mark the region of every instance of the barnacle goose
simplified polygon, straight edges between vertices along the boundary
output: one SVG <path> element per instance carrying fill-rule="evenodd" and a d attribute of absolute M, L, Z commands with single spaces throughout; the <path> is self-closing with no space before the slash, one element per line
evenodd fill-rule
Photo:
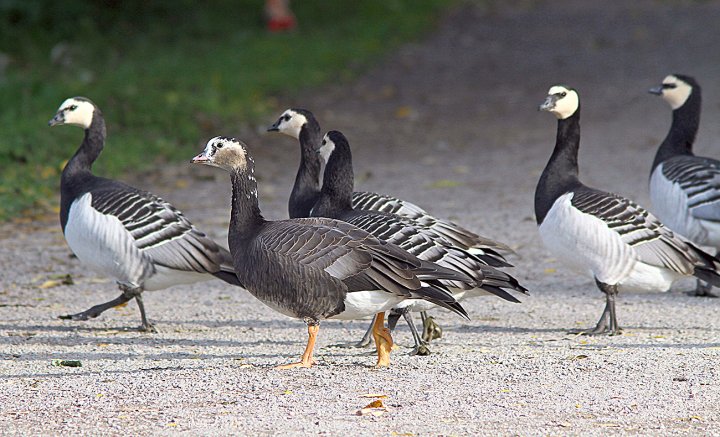
<path fill-rule="evenodd" d="M 467 250 L 491 266 L 498 267 L 511 267 L 501 253 L 512 253 L 511 249 L 506 245 L 478 235 L 452 222 L 436 218 L 415 204 L 387 195 L 369 192 L 353 192 L 352 205 L 354 209 L 377 211 L 404 216 L 414 221 L 416 226 L 426 228 L 440 235 L 455 247 Z M 292 108 L 285 111 L 268 130 L 282 133 L 299 140 L 301 156 L 300 163 L 288 205 L 290 218 L 309 217 L 311 209 L 320 195 L 321 162 L 315 150 L 319 147 L 322 137 L 320 126 L 313 113 L 305 109 Z M 427 314 L 423 313 L 424 337 L 427 341 L 433 338 L 439 338 L 442 333 L 440 326 Z M 363 345 L 369 342 L 367 334 L 358 345 Z"/>
<path fill-rule="evenodd" d="M 606 307 L 594 329 L 580 332 L 587 334 L 617 333 L 621 331 L 616 318 L 615 299 L 619 291 L 667 291 L 675 280 L 692 275 L 715 284 L 720 284 L 718 272 L 719 260 L 697 248 L 662 224 L 657 218 L 635 203 L 619 195 L 603 192 L 583 185 L 578 178 L 577 158 L 580 139 L 580 101 L 576 90 L 562 86 L 553 86 L 539 109 L 550 112 L 558 118 L 557 138 L 554 150 L 539 180 L 535 195 L 535 212 L 541 238 L 549 250 L 568 265 L 578 271 L 592 276 L 600 290 L 606 294 Z"/>
<path fill-rule="evenodd" d="M 701 246 L 713 246 L 716 252 L 720 246 L 720 161 L 711 158 L 695 156 L 692 149 L 699 125 L 701 106 L 701 88 L 694 78 L 684 75 L 676 74 L 665 77 L 661 85 L 650 89 L 650 93 L 661 96 L 672 108 L 672 122 L 669 132 L 659 147 L 654 160 L 650 177 L 650 193 L 654 212 L 667 226 Z M 717 296 L 710 293 L 711 287 L 699 281 L 695 292 L 697 296 Z"/>
<path fill-rule="evenodd" d="M 443 237 L 455 246 L 465 249 L 484 259 L 490 265 L 497 267 L 510 266 L 501 254 L 514 252 L 507 245 L 476 234 L 452 222 L 434 217 L 418 206 L 410 202 L 387 195 L 369 192 L 353 192 L 352 205 L 354 209 L 379 211 L 404 216 L 416 221 L 418 225 L 427 227 Z M 320 193 L 321 162 L 315 150 L 319 147 L 322 137 L 320 126 L 313 113 L 305 109 L 293 108 L 285 111 L 267 131 L 279 132 L 299 140 L 301 155 L 301 160 L 289 201 L 289 214 L 291 218 L 308 216 Z"/>
<path fill-rule="evenodd" d="M 309 367 L 314 363 L 313 351 L 320 320 L 332 318 L 343 319 L 356 319 L 376 314 L 373 332 L 378 354 L 377 366 L 388 366 L 392 338 L 384 323 L 384 312 L 407 299 L 423 299 L 467 317 L 465 311 L 437 281 L 442 280 L 473 282 L 467 275 L 419 259 L 396 246 L 382 241 L 354 226 L 338 220 L 322 218 L 312 218 L 266 221 L 259 210 L 253 159 L 243 143 L 233 138 L 215 137 L 208 142 L 203 152 L 194 158 L 192 162 L 219 167 L 229 172 L 232 184 L 232 201 L 229 234 L 229 244 L 238 277 L 254 296 L 273 309 L 283 314 L 304 320 L 308 327 L 308 343 L 300 361 L 280 368 Z"/>
<path fill-rule="evenodd" d="M 234 285 L 241 285 L 233 271 L 230 253 L 194 227 L 182 213 L 160 198 L 117 181 L 94 176 L 90 168 L 103 149 L 106 137 L 105 121 L 99 108 L 86 97 L 73 97 L 64 101 L 53 118 L 49 122 L 50 126 L 67 124 L 81 127 L 86 131 L 82 144 L 62 171 L 60 221 L 68 245 L 81 262 L 102 274 L 115 278 L 122 293 L 119 297 L 76 314 L 61 316 L 62 319 L 83 320 L 96 317 L 106 310 L 135 298 L 140 311 L 143 330 L 154 331 L 154 326 L 147 320 L 141 292 L 163 289 L 175 285 L 211 279 L 216 277 Z"/>
<path fill-rule="evenodd" d="M 474 284 L 452 281 L 443 281 L 444 285 L 450 289 L 457 300 L 468 297 L 491 294 L 512 302 L 520 302 L 504 288 L 524 293 L 527 291 L 515 278 L 484 263 L 465 250 L 453 247 L 432 230 L 416 226 L 414 221 L 402 216 L 383 212 L 354 209 L 351 200 L 354 182 L 351 151 L 349 144 L 345 136 L 340 131 L 330 131 L 323 138 L 318 152 L 326 164 L 320 196 L 310 212 L 313 217 L 325 217 L 342 220 L 359 227 L 380 239 L 397 245 L 421 259 L 434 262 L 445 267 L 460 271 L 474 280 Z M 410 312 L 424 311 L 430 308 L 426 301 L 404 301 L 399 306 L 392 309 L 388 319 L 388 326 L 392 332 L 399 316 L 403 316 L 411 329 L 415 344 L 412 354 L 426 355 L 430 353 L 427 343 L 421 338 L 416 329 Z"/>

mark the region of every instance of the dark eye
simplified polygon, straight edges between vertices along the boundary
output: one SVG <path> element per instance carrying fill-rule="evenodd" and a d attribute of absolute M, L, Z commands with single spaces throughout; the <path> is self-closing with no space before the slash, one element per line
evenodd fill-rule
<path fill-rule="evenodd" d="M 291 117 L 289 115 L 285 115 L 281 118 L 285 121 L 289 121 Z"/>
<path fill-rule="evenodd" d="M 568 94 L 566 92 L 562 92 L 558 95 L 560 95 L 560 97 L 564 97 Z"/>
<path fill-rule="evenodd" d="M 672 83 L 666 83 L 668 84 L 663 84 L 662 87 L 664 89 L 672 89 L 676 88 L 676 84 Z"/>
<path fill-rule="evenodd" d="M 323 138 L 322 145 L 326 145 L 327 143 L 328 142 L 324 139 Z"/>
<path fill-rule="evenodd" d="M 225 144 L 221 142 L 217 142 L 219 143 L 216 143 L 216 147 L 218 148 L 222 148 L 224 145 Z"/>
<path fill-rule="evenodd" d="M 77 109 L 77 105 L 71 105 L 68 109 L 71 111 L 73 111 Z"/>

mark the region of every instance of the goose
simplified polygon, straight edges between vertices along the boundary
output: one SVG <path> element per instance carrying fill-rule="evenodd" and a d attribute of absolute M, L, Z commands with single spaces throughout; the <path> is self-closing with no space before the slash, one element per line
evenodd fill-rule
<path fill-rule="evenodd" d="M 594 329 L 576 332 L 591 335 L 606 333 L 613 335 L 621 333 L 616 316 L 615 301 L 619 291 L 667 291 L 678 278 L 694 276 L 716 285 L 720 284 L 718 269 L 720 260 L 700 250 L 687 240 L 672 231 L 646 210 L 634 202 L 619 195 L 605 192 L 586 186 L 579 180 L 577 159 L 580 140 L 580 100 L 577 90 L 561 85 L 552 86 L 539 110 L 552 113 L 558 120 L 556 143 L 552 154 L 538 182 L 535 194 L 535 213 L 540 235 L 546 247 L 567 265 L 579 272 L 593 277 L 597 286 L 606 296 L 606 306 Z"/>
<path fill-rule="evenodd" d="M 322 218 L 308 218 L 268 221 L 262 216 L 258 203 L 257 182 L 254 176 L 254 162 L 245 144 L 234 138 L 219 136 L 209 140 L 204 149 L 192 162 L 217 167 L 229 172 L 232 185 L 231 215 L 228 240 L 238 278 L 254 296 L 271 308 L 285 315 L 303 320 L 308 326 L 308 343 L 299 362 L 283 365 L 281 369 L 312 366 L 314 345 L 318 334 L 320 321 L 326 319 L 356 319 L 375 315 L 373 334 L 378 352 L 377 367 L 388 367 L 392 338 L 384 324 L 385 312 L 407 299 L 423 299 L 446 308 L 466 318 L 468 314 L 439 283 L 439 279 L 472 283 L 467 275 L 419 259 L 396 246 L 382 241 L 353 225 L 337 220 Z"/>
<path fill-rule="evenodd" d="M 352 205 L 354 209 L 363 210 L 379 211 L 406 217 L 414 221 L 416 226 L 426 228 L 440 235 L 453 246 L 468 251 L 489 265 L 495 267 L 512 267 L 502 255 L 514 252 L 506 245 L 478 235 L 452 222 L 434 217 L 415 204 L 389 195 L 370 192 L 353 192 Z M 320 194 L 321 161 L 316 151 L 322 139 L 322 135 L 319 123 L 311 111 L 300 108 L 289 108 L 266 130 L 282 133 L 298 140 L 301 154 L 300 163 L 288 205 L 288 210 L 290 218 L 308 217 Z M 424 331 L 423 336 L 426 341 L 442 336 L 442 330 L 432 317 L 423 312 L 422 316 Z M 370 343 L 367 334 L 362 341 L 353 346 L 362 346 Z"/>
<path fill-rule="evenodd" d="M 370 192 L 353 192 L 352 205 L 354 209 L 378 211 L 404 216 L 417 222 L 416 224 L 431 229 L 455 246 L 465 249 L 478 256 L 494 267 L 511 267 L 501 254 L 514 253 L 508 245 L 480 236 L 452 222 L 434 217 L 415 204 L 389 195 Z M 323 139 L 319 123 L 311 111 L 299 108 L 292 108 L 285 111 L 274 124 L 267 129 L 270 132 L 279 132 L 299 140 L 301 155 L 300 163 L 289 201 L 288 209 L 290 218 L 308 217 L 320 194 L 321 163 L 316 151 Z"/>
<path fill-rule="evenodd" d="M 669 132 L 659 147 L 654 159 L 650 176 L 649 190 L 654 213 L 670 228 L 701 246 L 712 246 L 715 250 L 715 256 L 720 245 L 720 161 L 711 158 L 694 156 L 692 148 L 699 126 L 701 106 L 701 88 L 695 79 L 687 75 L 673 74 L 664 78 L 661 85 L 650 89 L 650 93 L 661 96 L 672 108 L 672 122 Z M 701 296 L 718 297 L 710 292 L 712 287 L 699 281 L 694 295 Z"/>
<path fill-rule="evenodd" d="M 61 194 L 60 223 L 68 246 L 82 263 L 101 274 L 115 278 L 122 293 L 119 297 L 76 314 L 59 316 L 61 319 L 84 320 L 95 318 L 108 309 L 125 303 L 134 298 L 139 308 L 142 322 L 141 330 L 155 332 L 155 327 L 147 319 L 141 292 L 162 289 L 177 285 L 217 278 L 233 285 L 242 286 L 234 273 L 230 253 L 197 229 L 181 212 L 159 197 L 117 181 L 92 175 L 91 167 L 102 151 L 106 140 L 106 126 L 102 112 L 92 101 L 84 97 L 71 97 L 62 103 L 48 125 L 74 125 L 84 129 L 85 135 L 80 147 L 64 167 L 61 178 Z"/>
<path fill-rule="evenodd" d="M 483 263 L 467 251 L 453 247 L 438 235 L 429 229 L 415 226 L 415 222 L 405 217 L 384 212 L 353 209 L 351 200 L 353 189 L 353 174 L 351 150 L 347 139 L 340 131 L 330 131 L 325 135 L 317 152 L 325 163 L 323 182 L 320 195 L 311 212 L 311 216 L 338 219 L 354 225 L 370 233 L 380 239 L 397 245 L 421 259 L 434 262 L 445 267 L 460 271 L 474 280 L 474 285 L 460 282 L 445 281 L 444 285 L 453 291 L 454 297 L 459 301 L 463 298 L 481 295 L 495 295 L 501 298 L 516 303 L 520 302 L 503 288 L 525 293 L 526 289 L 520 285 L 516 279 L 509 275 Z M 431 306 L 427 301 L 404 301 L 397 307 L 392 309 L 388 317 L 388 327 L 392 332 L 399 317 L 403 316 L 409 325 L 416 345 L 411 354 L 418 355 L 430 355 L 427 341 L 421 338 L 414 325 L 410 312 L 427 311 Z M 366 333 L 367 340 L 363 338 L 361 344 L 369 340 L 369 334 Z"/>

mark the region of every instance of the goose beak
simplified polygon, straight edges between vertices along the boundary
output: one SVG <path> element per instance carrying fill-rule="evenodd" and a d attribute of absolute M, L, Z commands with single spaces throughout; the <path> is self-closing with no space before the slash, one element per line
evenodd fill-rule
<path fill-rule="evenodd" d="M 278 132 L 279 130 L 278 125 L 279 127 L 279 120 L 277 121 L 269 127 L 267 128 L 267 132 Z"/>
<path fill-rule="evenodd" d="M 542 104 L 538 106 L 538 111 L 551 111 L 555 108 L 556 102 L 558 98 L 556 95 L 549 95 Z"/>
<path fill-rule="evenodd" d="M 206 155 L 204 151 L 196 156 L 191 160 L 191 163 L 196 164 L 207 164 L 211 162 Z"/>
<path fill-rule="evenodd" d="M 663 87 L 661 86 L 657 86 L 652 88 L 651 88 L 647 91 L 651 94 L 658 95 L 662 95 L 663 93 Z"/>
<path fill-rule="evenodd" d="M 48 121 L 48 126 L 52 127 L 64 123 L 64 115 L 61 111 L 55 114 L 55 115 L 52 119 Z"/>

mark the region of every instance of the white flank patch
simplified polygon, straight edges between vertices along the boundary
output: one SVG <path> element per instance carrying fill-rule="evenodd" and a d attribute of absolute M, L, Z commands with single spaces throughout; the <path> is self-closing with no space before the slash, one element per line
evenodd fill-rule
<path fill-rule="evenodd" d="M 88 192 L 74 201 L 70 207 L 67 224 L 65 230 L 65 237 L 69 246 L 81 262 L 100 273 L 114 278 L 119 281 L 137 286 L 141 285 L 147 275 L 152 272 L 149 260 L 145 259 L 136 247 L 132 237 L 115 216 L 102 214 L 91 206 L 92 195 Z"/>
<path fill-rule="evenodd" d="M 360 319 L 396 307 L 404 298 L 395 295 L 386 291 L 374 290 L 369 291 L 348 292 L 345 301 L 345 311 L 330 318 L 335 319 L 349 320 Z"/>
<path fill-rule="evenodd" d="M 183 284 L 189 284 L 214 279 L 214 277 L 209 274 L 192 271 L 184 271 L 172 269 L 163 266 L 155 265 L 155 274 L 146 279 L 143 289 L 147 291 L 160 290 L 176 285 Z"/>

